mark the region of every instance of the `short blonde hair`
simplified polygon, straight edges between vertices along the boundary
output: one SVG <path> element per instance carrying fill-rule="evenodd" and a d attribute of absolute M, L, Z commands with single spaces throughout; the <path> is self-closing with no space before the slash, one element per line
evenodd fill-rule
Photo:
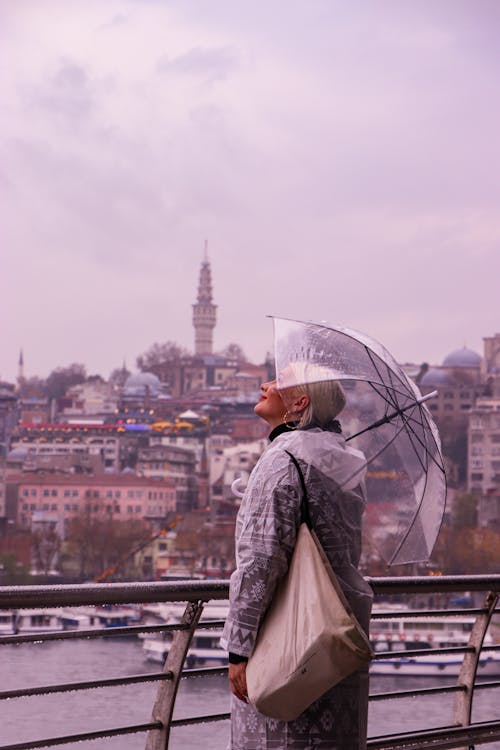
<path fill-rule="evenodd" d="M 304 428 L 313 424 L 324 428 L 337 417 L 346 405 L 346 398 L 343 390 L 339 382 L 335 380 L 325 380 L 317 382 L 296 385 L 280 391 L 284 404 L 301 395 L 308 395 L 309 403 L 300 415 L 298 428 Z"/>

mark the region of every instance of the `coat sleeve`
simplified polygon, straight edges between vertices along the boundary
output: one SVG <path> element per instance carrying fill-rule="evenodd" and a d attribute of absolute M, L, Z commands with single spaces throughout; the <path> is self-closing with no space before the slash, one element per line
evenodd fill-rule
<path fill-rule="evenodd" d="M 247 657 L 252 653 L 260 624 L 272 599 L 278 583 L 287 571 L 295 544 L 300 517 L 301 492 L 298 474 L 289 457 L 283 450 L 266 453 L 260 461 L 245 498 L 245 510 L 236 549 L 237 567 L 230 580 L 230 605 L 221 643 L 228 651 Z"/>

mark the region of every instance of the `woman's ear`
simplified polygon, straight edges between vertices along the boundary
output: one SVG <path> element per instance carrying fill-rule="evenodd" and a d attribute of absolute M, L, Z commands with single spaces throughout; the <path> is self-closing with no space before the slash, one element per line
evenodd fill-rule
<path fill-rule="evenodd" d="M 302 413 L 307 407 L 310 403 L 310 399 L 308 395 L 302 393 L 299 397 L 293 399 L 292 403 L 289 407 L 289 411 L 293 414 Z"/>

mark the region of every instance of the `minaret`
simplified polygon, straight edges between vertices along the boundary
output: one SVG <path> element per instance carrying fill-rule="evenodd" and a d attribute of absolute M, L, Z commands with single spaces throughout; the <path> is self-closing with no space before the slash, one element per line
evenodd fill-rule
<path fill-rule="evenodd" d="M 20 352 L 18 364 L 18 373 L 17 380 L 19 384 L 24 378 L 24 362 L 23 351 L 21 348 Z"/>
<path fill-rule="evenodd" d="M 199 281 L 197 301 L 193 306 L 193 323 L 195 331 L 195 355 L 200 356 L 212 354 L 213 338 L 213 333 L 216 323 L 216 312 L 217 306 L 212 303 L 212 292 L 211 273 L 207 250 L 207 241 L 205 241 L 205 251 L 203 261 L 201 265 Z"/>

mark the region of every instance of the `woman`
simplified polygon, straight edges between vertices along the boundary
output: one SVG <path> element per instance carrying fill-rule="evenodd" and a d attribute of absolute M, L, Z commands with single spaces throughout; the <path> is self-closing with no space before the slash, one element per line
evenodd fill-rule
<path fill-rule="evenodd" d="M 260 750 L 289 748 L 304 750 L 359 750 L 365 747 L 368 704 L 368 670 L 355 673 L 327 692 L 294 721 L 284 722 L 267 718 L 247 702 L 246 663 L 252 652 L 260 626 L 280 579 L 287 573 L 300 521 L 301 488 L 298 473 L 286 451 L 293 454 L 301 467 L 306 483 L 313 526 L 349 602 L 362 626 L 368 631 L 372 597 L 371 590 L 357 570 L 361 546 L 361 519 L 365 503 L 364 483 L 365 459 L 362 453 L 346 446 L 336 417 L 345 405 L 345 398 L 339 383 L 331 381 L 295 386 L 279 392 L 274 381 L 261 385 L 261 397 L 254 410 L 256 414 L 266 420 L 271 428 L 270 443 L 251 474 L 238 515 L 236 530 L 236 553 L 237 569 L 230 578 L 230 606 L 222 641 L 229 654 L 229 677 L 231 689 L 231 750 Z"/>

